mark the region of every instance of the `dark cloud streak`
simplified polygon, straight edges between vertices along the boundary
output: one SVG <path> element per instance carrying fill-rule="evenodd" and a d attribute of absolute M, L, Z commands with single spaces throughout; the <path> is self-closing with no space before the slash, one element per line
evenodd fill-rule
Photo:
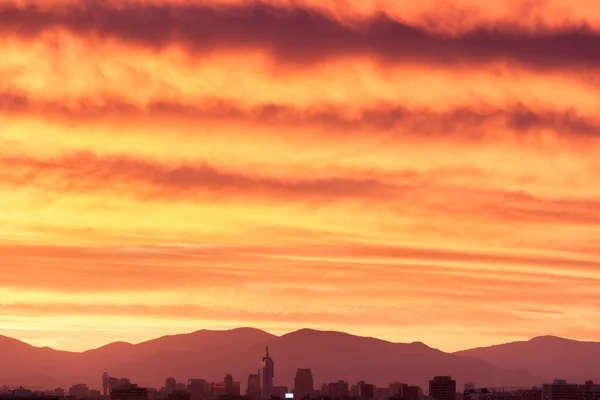
<path fill-rule="evenodd" d="M 600 136 L 600 122 L 578 115 L 574 110 L 558 111 L 545 109 L 535 110 L 519 104 L 503 109 L 493 109 L 477 110 L 464 107 L 445 112 L 437 112 L 426 109 L 410 109 L 401 105 L 381 104 L 359 111 L 351 116 L 340 107 L 326 106 L 299 109 L 279 104 L 267 104 L 244 107 L 225 100 L 213 99 L 197 105 L 190 105 L 168 101 L 156 100 L 142 107 L 119 99 L 107 100 L 100 105 L 96 102 L 80 100 L 77 106 L 66 106 L 58 102 L 42 102 L 31 99 L 24 95 L 5 92 L 0 94 L 0 110 L 15 115 L 39 115 L 44 118 L 64 119 L 70 123 L 77 122 L 88 123 L 92 121 L 101 123 L 108 118 L 126 118 L 138 124 L 141 119 L 168 117 L 198 121 L 252 123 L 279 126 L 308 126 L 329 128 L 334 132 L 369 131 L 370 136 L 379 132 L 401 135 L 405 131 L 421 134 L 446 134 L 460 131 L 460 138 L 475 138 L 485 136 L 486 124 L 499 121 L 508 129 L 513 130 L 519 135 L 544 130 L 551 130 L 560 136 L 577 135 L 591 138 Z M 396 128 L 405 128 L 400 131 Z"/>
<path fill-rule="evenodd" d="M 177 4 L 145 5 L 137 3 L 117 6 L 103 1 L 88 1 L 50 9 L 32 5 L 20 7 L 6 5 L 0 8 L 0 30 L 5 34 L 35 36 L 48 29 L 64 28 L 78 35 L 94 35 L 104 38 L 116 38 L 125 42 L 156 48 L 175 43 L 184 45 L 199 55 L 219 48 L 242 49 L 254 48 L 268 50 L 281 62 L 304 64 L 329 58 L 359 54 L 371 55 L 385 62 L 427 62 L 436 64 L 451 65 L 461 62 L 478 63 L 500 60 L 510 60 L 535 68 L 561 68 L 577 66 L 595 67 L 600 64 L 600 36 L 585 26 L 574 27 L 569 30 L 546 30 L 533 33 L 511 26 L 481 27 L 461 36 L 443 36 L 401 23 L 383 14 L 353 25 L 345 24 L 319 11 L 305 8 L 285 9 L 257 2 L 243 5 L 215 6 L 196 4 Z"/>

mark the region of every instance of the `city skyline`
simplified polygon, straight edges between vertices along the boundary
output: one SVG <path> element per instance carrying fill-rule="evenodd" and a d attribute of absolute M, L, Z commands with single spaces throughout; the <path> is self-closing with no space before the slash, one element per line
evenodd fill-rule
<path fill-rule="evenodd" d="M 355 336 L 340 332 L 326 332 L 304 329 L 282 337 L 277 337 L 256 329 L 241 328 L 229 331 L 205 331 L 160 338 L 140 344 L 113 343 L 100 348 L 80 353 L 70 353 L 44 348 L 36 348 L 15 340 L 0 337 L 0 351 L 11 363 L 0 366 L 0 377 L 7 383 L 24 385 L 34 382 L 50 387 L 62 386 L 66 382 L 81 382 L 95 388 L 100 382 L 98 371 L 99 365 L 108 366 L 102 376 L 101 393 L 120 380 L 110 376 L 108 370 L 118 377 L 125 376 L 145 387 L 151 387 L 171 375 L 166 381 L 167 391 L 174 391 L 187 381 L 191 393 L 199 393 L 208 382 L 215 382 L 215 390 L 229 393 L 235 388 L 251 388 L 251 393 L 270 393 L 280 397 L 291 388 L 299 393 L 311 392 L 310 387 L 317 388 L 321 382 L 337 382 L 341 377 L 350 382 L 369 382 L 379 387 L 382 383 L 395 382 L 401 377 L 417 386 L 426 388 L 431 376 L 452 376 L 459 386 L 475 381 L 486 387 L 527 387 L 550 382 L 558 376 L 574 382 L 600 381 L 596 366 L 600 351 L 600 342 L 580 342 L 554 337 L 538 337 L 525 342 L 517 342 L 448 354 L 420 343 L 392 343 L 372 338 Z M 277 370 L 271 354 L 271 347 L 280 355 Z M 333 391 L 342 394 L 345 390 L 338 385 Z M 414 388 L 409 385 L 407 393 L 414 393 Z M 441 387 L 446 387 L 446 380 L 442 380 Z"/>
<path fill-rule="evenodd" d="M 41 0 L 0 0 L 0 299 L 0 334 L 42 347 L 80 351 L 118 341 L 136 343 L 183 332 L 251 326 L 279 335 L 305 328 L 348 332 L 403 343 L 419 342 L 449 352 L 549 335 L 587 341 L 600 340 L 600 131 L 598 70 L 600 66 L 600 3 L 582 0 Z"/>

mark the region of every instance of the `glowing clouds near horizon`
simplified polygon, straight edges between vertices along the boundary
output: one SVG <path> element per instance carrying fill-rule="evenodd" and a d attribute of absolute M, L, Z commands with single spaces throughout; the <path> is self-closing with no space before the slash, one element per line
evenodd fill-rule
<path fill-rule="evenodd" d="M 549 333 L 589 340 L 600 332 L 591 317 L 600 305 L 600 183 L 600 93 L 596 77 L 600 64 L 600 22 L 577 1 L 530 2 L 530 8 L 516 12 L 493 0 L 484 11 L 476 1 L 400 3 L 348 2 L 344 9 L 327 2 L 307 1 L 302 9 L 282 1 L 252 3 L 218 0 L 193 3 L 174 1 L 85 2 L 45 1 L 24 6 L 0 0 L 0 223 L 0 328 L 0 333 L 38 344 L 80 350 L 115 340 L 139 341 L 169 333 L 251 326 L 278 333 L 305 327 L 340 330 L 398 341 L 421 341 L 445 351 Z M 455 16 L 470 10 L 478 13 L 458 25 Z"/>

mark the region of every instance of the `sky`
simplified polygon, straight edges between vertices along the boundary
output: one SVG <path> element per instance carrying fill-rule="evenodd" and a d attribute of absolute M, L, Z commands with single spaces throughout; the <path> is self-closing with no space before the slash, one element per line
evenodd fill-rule
<path fill-rule="evenodd" d="M 79 351 L 115 341 L 138 342 L 167 334 L 251 326 L 279 334 L 302 328 L 337 330 L 399 342 L 421 341 L 446 352 L 549 334 L 584 340 L 600 339 L 600 277 L 600 3 L 583 0 L 392 0 L 136 1 L 0 0 L 0 333 L 40 346 Z"/>

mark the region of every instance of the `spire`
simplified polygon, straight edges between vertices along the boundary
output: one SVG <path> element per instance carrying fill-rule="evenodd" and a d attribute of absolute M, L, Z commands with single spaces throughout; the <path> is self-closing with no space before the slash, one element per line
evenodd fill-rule
<path fill-rule="evenodd" d="M 266 350 L 266 357 L 269 357 L 269 349 L 267 345 Z"/>

